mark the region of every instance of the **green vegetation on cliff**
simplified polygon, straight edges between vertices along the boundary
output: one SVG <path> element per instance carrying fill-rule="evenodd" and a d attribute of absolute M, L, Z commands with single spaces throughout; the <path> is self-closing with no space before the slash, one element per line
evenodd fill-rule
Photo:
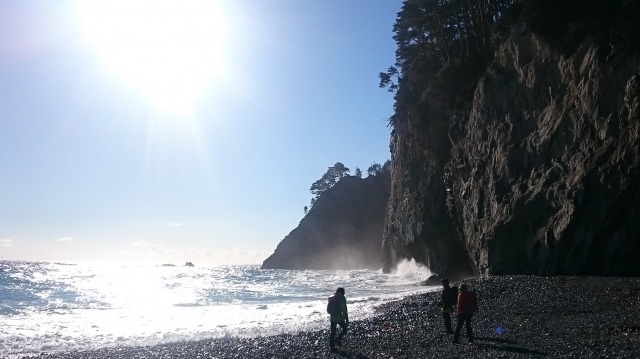
<path fill-rule="evenodd" d="M 406 0 L 403 5 L 393 28 L 397 48 L 395 64 L 379 74 L 380 86 L 396 92 L 396 115 L 391 117 L 391 127 L 402 126 L 407 119 L 404 115 L 407 108 L 419 106 L 428 99 L 435 99 L 447 103 L 452 109 L 466 101 L 474 90 L 479 77 L 493 59 L 496 50 L 515 21 L 521 19 L 525 22 L 522 31 L 532 31 L 565 55 L 569 55 L 588 34 L 598 33 L 601 49 L 600 53 L 603 59 L 617 51 L 636 52 L 640 49 L 640 22 L 636 16 L 640 8 L 640 2 L 631 0 Z"/>

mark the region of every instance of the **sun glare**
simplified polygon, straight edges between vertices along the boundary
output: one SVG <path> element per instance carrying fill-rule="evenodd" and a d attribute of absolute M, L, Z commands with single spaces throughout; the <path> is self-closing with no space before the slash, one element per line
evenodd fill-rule
<path fill-rule="evenodd" d="M 147 96 L 151 104 L 155 107 L 173 111 L 183 111 L 192 107 L 205 87 L 216 77 L 221 76 L 224 72 L 224 64 L 222 60 L 224 36 L 224 23 L 214 0 L 78 0 L 78 9 L 87 42 L 95 48 L 105 65 L 116 75 Z"/>

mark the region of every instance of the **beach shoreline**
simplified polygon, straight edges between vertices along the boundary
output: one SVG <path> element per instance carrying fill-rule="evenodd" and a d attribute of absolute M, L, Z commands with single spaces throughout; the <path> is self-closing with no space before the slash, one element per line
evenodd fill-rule
<path fill-rule="evenodd" d="M 59 359 L 174 358 L 357 358 L 361 359 L 384 358 L 449 358 L 453 357 L 476 358 L 498 357 L 511 358 L 588 358 L 592 357 L 637 358 L 640 354 L 640 278 L 602 277 L 575 277 L 493 276 L 465 280 L 478 295 L 480 309 L 473 321 L 475 343 L 469 345 L 463 328 L 459 344 L 452 344 L 453 335 L 445 333 L 443 321 L 437 306 L 440 291 L 411 295 L 400 300 L 382 304 L 373 317 L 361 320 L 353 317 L 341 351 L 337 353 L 330 353 L 328 343 L 328 318 L 326 330 L 250 338 L 224 338 L 173 343 L 144 347 L 123 347 L 74 352 L 43 354 L 19 358 Z"/>

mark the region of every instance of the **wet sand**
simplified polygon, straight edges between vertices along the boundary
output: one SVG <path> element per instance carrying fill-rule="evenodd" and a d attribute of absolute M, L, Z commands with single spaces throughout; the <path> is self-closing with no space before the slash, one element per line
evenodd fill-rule
<path fill-rule="evenodd" d="M 465 281 L 477 292 L 480 310 L 473 320 L 475 343 L 469 344 L 463 327 L 459 344 L 452 344 L 453 335 L 445 333 L 442 317 L 436 305 L 439 299 L 439 291 L 412 296 L 380 306 L 378 314 L 368 319 L 351 318 L 349 331 L 338 353 L 330 353 L 328 346 L 328 330 L 246 339 L 230 338 L 176 343 L 146 347 L 124 348 L 107 348 L 95 351 L 47 354 L 36 356 L 42 359 L 68 358 L 72 359 L 163 358 L 185 359 L 206 358 L 355 358 L 363 359 L 384 358 L 634 358 L 640 358 L 640 278 L 496 276 Z"/>

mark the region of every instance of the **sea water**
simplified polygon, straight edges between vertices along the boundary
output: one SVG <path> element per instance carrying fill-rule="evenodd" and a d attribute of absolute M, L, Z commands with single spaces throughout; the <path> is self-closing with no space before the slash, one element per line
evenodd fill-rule
<path fill-rule="evenodd" d="M 204 266 L 87 264 L 11 261 L 0 261 L 0 357 L 18 357 L 22 355 L 93 349 L 104 347 L 149 345 L 180 341 L 234 336 L 251 337 L 325 328 L 327 321 L 326 306 L 327 298 L 339 286 L 345 287 L 350 319 L 356 320 L 372 316 L 375 305 L 430 289 L 419 284 L 431 274 L 426 269 L 410 264 L 403 264 L 393 275 L 371 270 L 328 271 L 318 270 L 293 271 L 289 270 L 266 270 L 254 265 L 240 266 Z"/>

